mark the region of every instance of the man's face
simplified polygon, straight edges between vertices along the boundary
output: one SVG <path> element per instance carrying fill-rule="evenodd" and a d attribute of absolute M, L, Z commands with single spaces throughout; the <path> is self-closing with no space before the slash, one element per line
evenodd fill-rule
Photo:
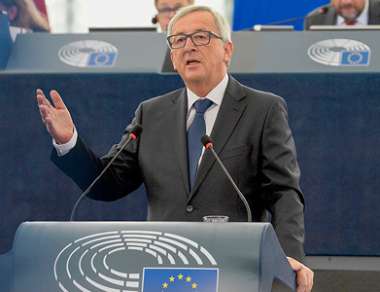
<path fill-rule="evenodd" d="M 332 0 L 332 4 L 335 8 L 337 11 L 337 13 L 347 20 L 353 20 L 357 18 L 361 13 L 363 10 L 365 6 L 365 0 Z"/>
<path fill-rule="evenodd" d="M 156 3 L 156 7 L 158 12 L 157 17 L 162 31 L 166 31 L 167 29 L 168 24 L 173 16 L 174 16 L 177 10 L 181 8 L 190 4 L 188 0 L 158 0 Z"/>
<path fill-rule="evenodd" d="M 17 17 L 18 11 L 17 7 L 15 5 L 7 6 L 3 3 L 2 4 L 0 0 L 0 11 L 4 11 L 7 12 L 9 21 L 12 21 Z"/>
<path fill-rule="evenodd" d="M 227 72 L 228 64 L 231 59 L 233 48 L 232 42 L 228 42 L 224 43 L 222 40 L 212 36 L 209 44 L 204 46 L 195 46 L 189 37 L 183 48 L 175 49 L 171 49 L 171 57 L 174 67 L 187 85 L 201 83 L 216 86 Z M 172 31 L 172 35 L 181 34 L 190 34 L 197 31 L 210 31 L 220 36 L 220 33 L 216 25 L 212 14 L 206 11 L 197 11 L 186 15 L 178 20 L 174 25 Z"/>

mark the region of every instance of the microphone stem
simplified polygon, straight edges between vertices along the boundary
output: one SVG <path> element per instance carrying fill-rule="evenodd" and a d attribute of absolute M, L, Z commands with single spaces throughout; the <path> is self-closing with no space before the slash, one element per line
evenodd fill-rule
<path fill-rule="evenodd" d="M 250 207 L 245 197 L 241 192 L 235 183 L 233 179 L 215 151 L 213 147 L 209 147 L 217 161 L 232 184 L 235 190 L 238 194 L 240 198 L 245 206 L 247 213 L 247 222 L 252 222 L 252 215 Z"/>
<path fill-rule="evenodd" d="M 72 210 L 70 217 L 70 222 L 74 221 L 74 217 L 79 204 L 82 200 L 89 192 L 92 188 L 98 181 L 108 169 L 110 166 L 119 155 L 129 143 L 132 140 L 134 140 L 131 136 L 130 134 L 128 138 L 125 142 L 120 148 L 118 151 L 103 169 L 101 172 L 86 189 L 80 196 L 77 200 Z"/>

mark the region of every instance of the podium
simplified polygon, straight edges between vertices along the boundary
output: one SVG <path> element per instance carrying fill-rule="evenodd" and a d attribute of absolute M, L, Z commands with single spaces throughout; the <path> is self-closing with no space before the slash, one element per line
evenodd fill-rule
<path fill-rule="evenodd" d="M 0 290 L 6 292 L 41 292 L 66 291 L 154 292 L 186 291 L 201 292 L 228 292 L 237 291 L 242 292 L 271 291 L 273 281 L 277 280 L 294 290 L 295 284 L 295 277 L 280 246 L 272 226 L 267 223 L 213 223 L 147 222 L 29 222 L 21 224 L 16 233 L 12 250 L 7 254 L 0 256 Z"/>

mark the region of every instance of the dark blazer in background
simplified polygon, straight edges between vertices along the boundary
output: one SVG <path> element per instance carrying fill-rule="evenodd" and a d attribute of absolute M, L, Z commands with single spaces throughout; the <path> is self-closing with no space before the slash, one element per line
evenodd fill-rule
<path fill-rule="evenodd" d="M 308 14 L 305 19 L 304 24 L 304 29 L 307 30 L 313 25 L 335 25 L 337 20 L 338 15 L 336 9 L 329 4 L 319 7 Z M 368 25 L 380 24 L 380 0 L 369 0 L 368 17 Z"/>
<path fill-rule="evenodd" d="M 109 201 L 123 197 L 144 183 L 146 188 L 149 203 L 147 219 L 157 221 L 202 221 L 202 215 L 228 215 L 231 221 L 247 221 L 246 211 L 243 204 L 218 164 L 210 153 L 205 154 L 199 167 L 195 184 L 191 191 L 189 187 L 186 132 L 187 98 L 185 89 L 180 89 L 168 94 L 145 101 L 138 108 L 134 119 L 126 131 L 135 123 L 140 123 L 144 129 L 137 142 L 133 142 L 115 161 L 103 179 L 99 181 L 89 196 L 94 199 Z M 265 219 L 265 211 L 269 212 L 274 227 L 286 254 L 300 260 L 304 257 L 303 245 L 304 241 L 304 201 L 299 185 L 300 175 L 292 133 L 288 125 L 286 104 L 283 99 L 272 94 L 251 89 L 240 84 L 230 76 L 225 95 L 211 134 L 215 144 L 215 148 L 252 208 L 254 220 L 259 221 Z M 124 134 L 119 144 L 113 146 L 107 155 L 99 160 L 80 138 L 74 149 L 62 157 L 57 157 L 55 149 L 52 153 L 52 160 L 84 190 L 117 151 L 121 142 L 128 137 Z"/>

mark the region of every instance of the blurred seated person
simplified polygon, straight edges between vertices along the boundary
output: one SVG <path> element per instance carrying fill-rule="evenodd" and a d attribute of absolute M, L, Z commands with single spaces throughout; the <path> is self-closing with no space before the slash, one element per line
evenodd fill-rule
<path fill-rule="evenodd" d="M 12 41 L 10 33 L 8 16 L 6 12 L 0 10 L 0 70 L 4 69 L 6 67 L 10 53 L 12 46 Z"/>
<path fill-rule="evenodd" d="M 380 0 L 331 0 L 330 4 L 320 7 L 309 13 L 305 19 L 304 26 L 305 30 L 308 30 L 313 25 L 326 25 L 349 26 L 358 26 L 380 24 Z"/>
<path fill-rule="evenodd" d="M 33 0 L 0 0 L 0 10 L 5 11 L 8 15 L 9 20 L 11 27 L 11 31 L 16 28 L 20 30 L 19 33 L 22 33 L 26 31 L 43 32 L 50 32 L 50 27 L 47 18 L 38 10 Z"/>
<path fill-rule="evenodd" d="M 178 9 L 182 8 L 182 7 L 194 4 L 194 0 L 155 0 L 155 6 L 157 10 L 157 14 L 152 18 L 152 23 L 154 24 L 158 24 L 158 31 L 162 32 L 166 32 L 169 22 L 175 14 L 176 13 Z"/>

